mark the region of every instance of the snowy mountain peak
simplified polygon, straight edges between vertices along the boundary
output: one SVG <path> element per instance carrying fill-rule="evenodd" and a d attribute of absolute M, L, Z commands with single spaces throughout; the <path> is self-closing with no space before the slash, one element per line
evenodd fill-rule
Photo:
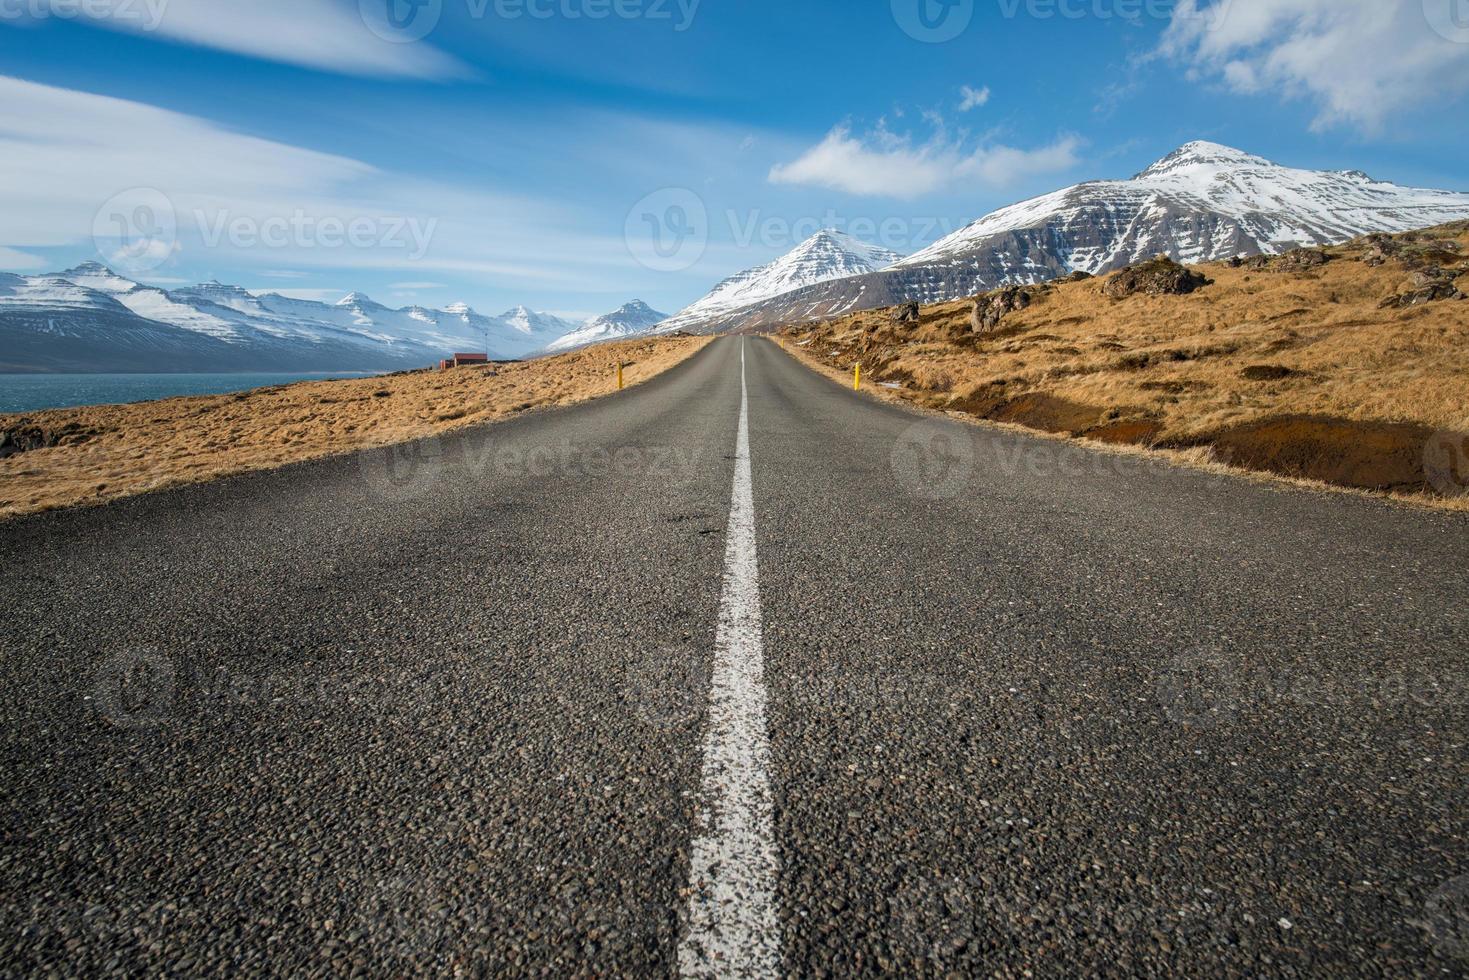
<path fill-rule="evenodd" d="M 624 305 L 612 313 L 595 319 L 602 320 L 614 319 L 623 320 L 634 317 L 643 317 L 654 315 L 662 318 L 663 314 L 659 314 L 643 301 L 638 298 Z"/>
<path fill-rule="evenodd" d="M 473 309 L 466 303 L 462 302 L 458 302 L 445 307 L 443 312 L 458 316 L 468 316 L 474 313 Z"/>
<path fill-rule="evenodd" d="M 1221 144 L 1205 141 L 1191 141 L 1159 160 L 1133 178 L 1142 179 L 1166 175 L 1188 168 L 1206 168 L 1218 170 L 1250 168 L 1276 168 L 1276 164 L 1264 158 Z"/>
<path fill-rule="evenodd" d="M 829 281 L 876 272 L 891 266 L 903 258 L 898 253 L 867 243 L 835 229 L 823 229 L 771 263 L 736 274 L 718 285 L 711 293 L 658 326 L 661 333 L 680 329 L 696 330 L 709 319 L 789 292 Z"/>
<path fill-rule="evenodd" d="M 555 340 L 546 347 L 548 354 L 586 346 L 596 343 L 644 335 L 650 333 L 662 322 L 667 319 L 667 315 L 653 309 L 641 300 L 633 300 L 611 313 L 590 319 L 579 328 Z"/>
<path fill-rule="evenodd" d="M 336 306 L 341 307 L 378 307 L 379 305 L 364 293 L 354 291 L 337 302 Z"/>
<path fill-rule="evenodd" d="M 89 261 L 79 264 L 73 268 L 57 274 L 59 278 L 69 278 L 73 276 L 92 277 L 115 277 L 115 273 L 102 263 L 95 261 Z"/>

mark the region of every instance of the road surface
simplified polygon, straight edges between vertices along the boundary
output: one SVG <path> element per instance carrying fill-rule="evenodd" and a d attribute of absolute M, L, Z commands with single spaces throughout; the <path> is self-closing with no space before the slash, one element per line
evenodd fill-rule
<path fill-rule="evenodd" d="M 0 525 L 4 834 L 0 862 L 0 974 L 444 974 L 660 975 L 1047 974 L 1463 974 L 1469 954 L 1465 704 L 1469 681 L 1469 520 L 1352 497 L 1277 488 L 918 415 L 860 396 L 808 371 L 767 340 L 724 338 L 661 378 L 611 398 L 414 444 Z"/>

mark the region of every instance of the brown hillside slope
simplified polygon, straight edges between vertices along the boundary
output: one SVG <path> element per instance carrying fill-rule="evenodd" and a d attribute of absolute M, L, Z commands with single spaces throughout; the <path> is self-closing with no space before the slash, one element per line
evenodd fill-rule
<path fill-rule="evenodd" d="M 1469 222 L 1400 235 L 1369 237 L 1326 250 L 1305 250 L 1274 258 L 1208 264 L 1189 270 L 1157 259 L 1101 279 L 1074 278 L 1041 286 L 1002 289 L 978 298 L 923 308 L 916 324 L 888 309 L 785 330 L 786 347 L 824 368 L 848 373 L 858 362 L 877 390 L 931 408 L 1107 442 L 1203 452 L 1214 462 L 1361 489 L 1469 501 L 1469 361 Z"/>
<path fill-rule="evenodd" d="M 672 337 L 611 343 L 532 361 L 457 370 L 294 384 L 227 395 L 177 398 L 119 406 L 99 406 L 0 416 L 0 518 L 80 503 L 93 504 L 161 488 L 417 439 L 538 408 L 572 403 L 615 392 L 617 362 L 623 362 L 628 386 L 646 381 L 699 351 L 711 338 Z"/>

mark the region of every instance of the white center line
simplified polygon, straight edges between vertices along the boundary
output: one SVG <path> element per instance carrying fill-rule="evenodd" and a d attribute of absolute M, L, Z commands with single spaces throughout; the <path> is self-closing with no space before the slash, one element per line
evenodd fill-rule
<path fill-rule="evenodd" d="M 679 947 L 679 972 L 682 977 L 774 977 L 780 974 L 781 960 L 776 895 L 778 860 L 774 836 L 762 636 L 748 422 L 748 391 L 745 378 L 745 350 L 741 340 L 741 398 L 732 500 L 710 696 L 710 723 L 705 740 L 701 796 L 690 859 L 688 930 Z"/>

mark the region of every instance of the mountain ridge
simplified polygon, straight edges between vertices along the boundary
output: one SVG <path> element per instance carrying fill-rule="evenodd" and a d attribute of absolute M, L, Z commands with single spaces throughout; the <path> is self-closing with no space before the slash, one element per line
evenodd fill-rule
<path fill-rule="evenodd" d="M 1241 150 L 1208 141 L 1192 141 L 1172 151 L 1129 180 L 1090 180 L 996 210 L 882 270 L 820 282 L 681 325 L 692 332 L 759 330 L 907 302 L 936 303 L 982 293 L 1003 285 L 1036 283 L 1080 271 L 1099 275 L 1160 253 L 1185 263 L 1285 252 L 1297 247 L 1339 244 L 1365 233 L 1409 231 L 1469 216 L 1469 194 L 1407 187 L 1373 179 L 1360 171 L 1312 171 L 1289 168 Z"/>

